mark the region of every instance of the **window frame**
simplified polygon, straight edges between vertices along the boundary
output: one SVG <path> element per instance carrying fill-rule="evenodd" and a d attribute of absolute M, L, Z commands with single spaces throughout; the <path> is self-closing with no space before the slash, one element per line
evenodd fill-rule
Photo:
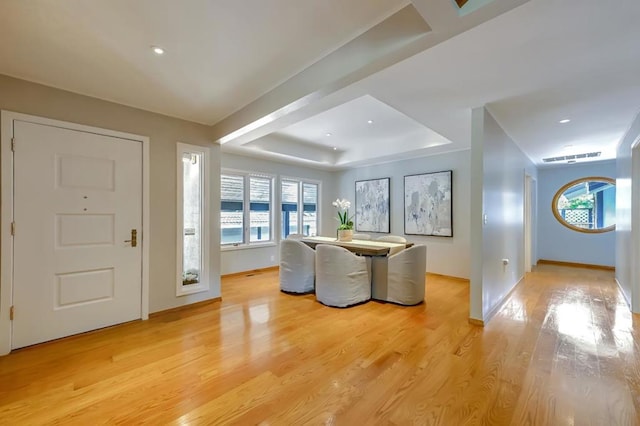
<path fill-rule="evenodd" d="M 279 180 L 278 190 L 279 202 L 279 218 L 280 216 L 279 238 L 284 239 L 283 235 L 284 229 L 283 230 L 284 223 L 282 223 L 282 203 L 282 185 L 284 181 L 291 182 L 295 182 L 298 186 L 297 191 L 298 195 L 297 208 L 297 222 L 301 227 L 304 226 L 304 184 L 311 184 L 317 186 L 316 213 L 316 235 L 321 235 L 321 222 L 320 218 L 322 186 L 322 181 L 311 179 L 287 176 L 281 176 Z"/>
<path fill-rule="evenodd" d="M 588 176 L 573 180 L 562 186 L 555 194 L 551 203 L 551 210 L 556 220 L 562 225 L 577 232 L 589 234 L 597 234 L 609 232 L 615 230 L 616 226 L 615 224 L 599 229 L 591 229 L 578 227 L 566 221 L 558 210 L 558 201 L 568 189 L 580 183 L 593 181 L 598 182 L 603 182 L 608 183 L 616 187 L 616 182 L 613 178 L 598 176 Z"/>
<path fill-rule="evenodd" d="M 176 244 L 177 252 L 176 275 L 176 296 L 180 296 L 209 291 L 210 287 L 210 261 L 209 257 L 210 231 L 210 213 L 211 209 L 210 202 L 210 149 L 206 147 L 178 142 L 176 148 L 176 180 L 177 184 L 176 211 L 176 227 L 177 235 Z M 198 284 L 183 285 L 184 253 L 184 202 L 183 157 L 184 153 L 193 153 L 201 155 L 202 165 L 200 180 L 201 204 L 201 230 L 200 253 L 201 275 Z"/>
<path fill-rule="evenodd" d="M 243 249 L 275 245 L 275 234 L 276 224 L 274 219 L 275 189 L 276 176 L 268 173 L 227 168 L 221 168 L 220 177 L 221 183 L 223 175 L 239 176 L 243 177 L 243 195 L 242 199 L 243 207 L 243 228 L 242 233 L 243 237 L 243 241 L 239 243 L 223 243 L 220 240 L 220 246 L 222 251 Z M 269 240 L 251 242 L 251 225 L 250 220 L 251 204 L 250 197 L 251 193 L 250 188 L 250 179 L 252 178 L 269 179 L 269 220 L 270 236 Z M 222 196 L 219 207 L 222 214 Z M 220 224 L 220 234 L 222 239 L 222 229 Z"/>

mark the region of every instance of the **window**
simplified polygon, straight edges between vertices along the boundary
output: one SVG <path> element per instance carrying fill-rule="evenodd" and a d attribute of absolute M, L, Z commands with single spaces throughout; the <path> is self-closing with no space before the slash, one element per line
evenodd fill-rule
<path fill-rule="evenodd" d="M 271 241 L 271 197 L 272 179 L 269 178 L 249 176 L 250 196 L 250 242 Z"/>
<path fill-rule="evenodd" d="M 244 227 L 244 176 L 222 175 L 221 180 L 221 244 L 242 244 L 244 241 L 244 235 L 243 231 Z"/>
<path fill-rule="evenodd" d="M 234 245 L 234 246 L 273 241 L 272 232 L 272 197 L 273 177 L 239 172 L 229 172 L 221 175 L 221 245 Z"/>
<path fill-rule="evenodd" d="M 290 234 L 300 233 L 306 236 L 318 234 L 318 219 L 317 212 L 319 183 L 287 179 L 283 179 L 281 183 L 281 211 L 282 215 L 281 224 L 281 237 L 284 239 Z"/>
<path fill-rule="evenodd" d="M 178 246 L 177 255 L 178 259 L 177 296 L 209 290 L 208 270 L 209 268 L 208 261 L 209 223 L 208 217 L 209 201 L 207 184 L 208 180 L 208 150 L 204 147 L 178 143 L 177 148 L 177 227 L 178 233 L 177 242 Z"/>
<path fill-rule="evenodd" d="M 318 184 L 304 183 L 302 184 L 303 196 L 303 234 L 307 236 L 312 235 L 317 235 L 317 212 L 318 190 Z"/>
<path fill-rule="evenodd" d="M 610 231 L 615 229 L 615 180 L 604 177 L 586 177 L 568 183 L 558 190 L 552 201 L 552 210 L 554 215 L 559 222 L 572 230 L 585 233 L 598 233 Z"/>

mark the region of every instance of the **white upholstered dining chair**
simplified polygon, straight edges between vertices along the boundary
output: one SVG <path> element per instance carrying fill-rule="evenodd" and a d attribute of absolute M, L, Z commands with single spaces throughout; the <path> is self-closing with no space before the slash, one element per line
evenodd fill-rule
<path fill-rule="evenodd" d="M 391 256 L 387 259 L 386 266 L 386 277 L 378 277 L 381 279 L 375 279 L 372 286 L 372 299 L 383 301 L 404 305 L 416 305 L 421 303 L 425 299 L 426 263 L 427 250 L 425 245 L 415 245 Z M 377 270 L 375 271 L 384 273 L 384 270 Z"/>
<path fill-rule="evenodd" d="M 289 293 L 299 293 L 301 294 L 313 292 L 315 287 L 315 251 L 304 243 L 294 239 L 286 239 L 281 241 L 280 246 L 280 256 L 279 271 L 280 287 L 281 291 Z"/>
<path fill-rule="evenodd" d="M 316 299 L 327 306 L 338 307 L 345 307 L 361 303 L 370 300 L 371 296 L 370 261 L 368 257 L 358 256 L 341 247 L 324 244 L 318 244 L 316 248 Z"/>
<path fill-rule="evenodd" d="M 288 235 L 287 235 L 286 239 L 293 240 L 300 240 L 304 238 L 304 235 L 302 234 L 297 233 L 293 233 Z"/>
<path fill-rule="evenodd" d="M 375 240 L 380 241 L 396 243 L 406 243 L 407 241 L 405 237 L 394 235 L 387 235 L 379 237 Z"/>

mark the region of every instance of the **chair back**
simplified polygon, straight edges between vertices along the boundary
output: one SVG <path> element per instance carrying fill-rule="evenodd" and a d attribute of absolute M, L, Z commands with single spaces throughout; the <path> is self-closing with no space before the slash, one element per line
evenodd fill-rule
<path fill-rule="evenodd" d="M 285 292 L 296 293 L 308 293 L 313 291 L 315 287 L 315 251 L 305 244 L 294 239 L 286 239 L 280 242 L 280 261 L 279 266 L 280 289 Z"/>
<path fill-rule="evenodd" d="M 387 292 L 386 301 L 407 305 L 413 305 L 421 303 L 425 299 L 426 261 L 427 250 L 425 245 L 415 245 L 389 257 L 388 259 Z"/>
<path fill-rule="evenodd" d="M 385 235 L 387 236 L 382 236 L 377 238 L 376 240 L 379 241 L 391 242 L 396 243 L 406 243 L 407 241 L 405 237 L 394 235 Z"/>
<path fill-rule="evenodd" d="M 368 258 L 356 255 L 341 247 L 324 244 L 318 244 L 316 248 L 316 299 L 327 306 L 344 307 L 367 301 L 371 298 L 370 264 Z"/>
<path fill-rule="evenodd" d="M 292 233 L 287 236 L 286 239 L 293 240 L 300 240 L 304 238 L 304 235 L 302 234 L 296 233 Z"/>

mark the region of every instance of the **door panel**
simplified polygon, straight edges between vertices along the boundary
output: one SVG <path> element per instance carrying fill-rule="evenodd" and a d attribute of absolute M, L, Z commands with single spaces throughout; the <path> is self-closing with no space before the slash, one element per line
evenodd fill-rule
<path fill-rule="evenodd" d="M 111 214 L 58 214 L 57 217 L 55 233 L 57 237 L 57 247 L 83 246 L 86 247 L 101 244 L 112 246 L 115 244 L 115 215 Z"/>
<path fill-rule="evenodd" d="M 141 318 L 141 243 L 136 248 L 124 240 L 130 240 L 132 228 L 141 232 L 142 204 L 142 144 L 136 141 L 20 121 L 14 121 L 16 146 L 14 156 L 14 217 L 15 221 L 13 303 L 15 310 L 13 325 L 12 348 L 17 348 L 131 320 Z"/>
<path fill-rule="evenodd" d="M 113 267 L 95 271 L 86 271 L 61 274 L 57 274 L 56 300 L 55 307 L 57 309 L 70 307 L 96 301 L 101 301 L 113 299 L 115 293 L 114 272 Z"/>

